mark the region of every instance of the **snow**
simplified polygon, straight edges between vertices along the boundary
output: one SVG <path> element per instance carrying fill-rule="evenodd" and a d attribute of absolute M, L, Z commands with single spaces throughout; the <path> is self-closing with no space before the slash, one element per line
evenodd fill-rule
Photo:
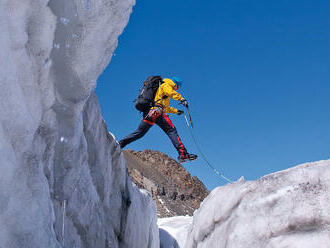
<path fill-rule="evenodd" d="M 192 224 L 192 217 L 190 216 L 178 216 L 174 217 L 164 218 L 158 219 L 158 223 L 160 239 L 160 248 L 173 248 L 184 247 L 185 242 L 185 238 L 186 238 L 188 234 L 187 234 L 189 226 Z"/>
<path fill-rule="evenodd" d="M 231 248 L 244 248 L 248 247 L 261 248 L 312 248 L 316 247 L 328 248 L 330 243 L 330 214 L 329 210 L 330 202 L 330 160 L 303 164 L 289 169 L 268 175 L 256 181 L 248 181 L 240 180 L 234 183 L 214 189 L 195 212 L 191 222 L 188 217 L 176 217 L 157 221 L 160 231 L 161 247 L 168 248 L 177 247 L 220 248 L 224 247 Z"/>
<path fill-rule="evenodd" d="M 159 202 L 160 202 L 168 213 L 170 213 L 170 211 L 166 206 L 165 204 L 164 206 L 164 202 L 159 196 L 158 198 Z"/>
<path fill-rule="evenodd" d="M 156 223 L 156 208 L 150 195 L 137 189 L 132 183 L 127 175 L 125 162 L 117 143 L 108 131 L 102 117 L 94 90 L 97 79 L 109 62 L 118 42 L 118 37 L 126 26 L 135 0 L 97 0 L 91 1 L 71 0 L 1 0 L 0 5 L 0 87 L 0 217 L 0 247 L 20 248 L 99 247 L 159 247 L 158 229 Z"/>

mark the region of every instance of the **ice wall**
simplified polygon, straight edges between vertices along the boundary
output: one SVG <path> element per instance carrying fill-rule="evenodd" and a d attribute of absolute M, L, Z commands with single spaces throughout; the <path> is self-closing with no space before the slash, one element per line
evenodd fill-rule
<path fill-rule="evenodd" d="M 330 248 L 330 160 L 304 164 L 287 170 L 268 175 L 256 181 L 247 182 L 241 181 L 213 190 L 194 214 L 193 221 L 189 228 L 185 243 L 182 247 L 191 248 L 210 248 L 245 248 L 249 247 L 260 248 L 316 248 Z M 180 242 L 182 243 L 182 238 L 178 237 Z"/>
<path fill-rule="evenodd" d="M 158 234 L 155 207 L 149 195 L 134 187 L 127 175 L 124 161 L 119 148 L 113 138 L 108 132 L 100 113 L 97 98 L 93 92 L 98 77 L 109 62 L 116 46 L 118 37 L 127 23 L 135 0 L 0 0 L 0 9 L 0 144 L 0 248 L 87 247 L 158 247 Z"/>

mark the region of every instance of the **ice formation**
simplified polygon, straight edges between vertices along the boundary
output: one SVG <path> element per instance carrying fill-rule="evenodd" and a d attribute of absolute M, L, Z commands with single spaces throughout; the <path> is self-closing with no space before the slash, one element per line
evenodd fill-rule
<path fill-rule="evenodd" d="M 108 132 L 100 113 L 96 95 L 93 91 L 98 77 L 109 62 L 116 46 L 118 37 L 127 23 L 135 0 L 1 0 L 0 5 L 0 107 L 0 247 L 8 248 L 111 247 L 159 247 L 155 206 L 148 194 L 137 189 L 127 176 L 124 159 L 116 142 Z"/>
<path fill-rule="evenodd" d="M 158 219 L 159 232 L 160 242 L 160 248 L 175 248 L 184 247 L 185 242 L 187 235 L 188 237 L 188 233 L 187 233 L 189 228 L 192 223 L 192 217 L 190 216 L 176 216 L 174 217 L 164 218 Z"/>
<path fill-rule="evenodd" d="M 268 175 L 256 181 L 249 181 L 239 180 L 238 182 L 214 189 L 201 205 L 199 209 L 195 212 L 192 220 L 175 217 L 158 221 L 160 229 L 165 234 L 160 236 L 162 248 L 174 248 L 178 247 L 193 248 L 211 248 L 245 248 L 249 247 L 258 248 L 330 248 L 330 242 L 330 160 L 303 164 L 293 168 Z M 187 234 L 186 238 L 181 234 Z"/>

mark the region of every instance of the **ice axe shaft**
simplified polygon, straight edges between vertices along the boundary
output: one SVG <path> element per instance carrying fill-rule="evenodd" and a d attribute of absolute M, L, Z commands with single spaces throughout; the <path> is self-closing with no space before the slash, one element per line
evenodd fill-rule
<path fill-rule="evenodd" d="M 191 127 L 192 128 L 193 128 L 193 124 L 192 120 L 188 106 L 186 106 L 186 109 L 189 120 Z"/>
<path fill-rule="evenodd" d="M 183 106 L 186 108 L 186 114 L 188 115 L 189 121 L 191 128 L 193 128 L 193 124 L 191 116 L 189 109 L 190 108 L 186 105 Z M 186 120 L 189 127 L 189 125 L 187 119 Z M 181 103 L 180 103 L 180 104 L 184 105 Z M 186 118 L 186 116 L 184 117 Z"/>

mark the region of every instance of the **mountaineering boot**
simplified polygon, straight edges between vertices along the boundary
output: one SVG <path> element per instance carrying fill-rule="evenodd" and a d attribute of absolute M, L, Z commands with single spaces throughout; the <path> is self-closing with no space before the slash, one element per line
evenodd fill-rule
<path fill-rule="evenodd" d="M 192 161 L 197 159 L 197 155 L 193 154 L 185 153 L 187 154 L 181 155 L 179 156 L 178 159 L 180 163 L 183 163 L 187 161 Z"/>

